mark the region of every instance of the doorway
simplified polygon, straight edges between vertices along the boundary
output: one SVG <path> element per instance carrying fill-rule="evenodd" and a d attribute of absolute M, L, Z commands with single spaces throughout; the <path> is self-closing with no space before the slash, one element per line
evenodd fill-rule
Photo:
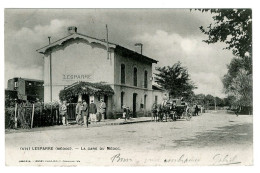
<path fill-rule="evenodd" d="M 90 101 L 89 99 L 89 95 L 85 94 L 83 94 L 82 97 L 82 101 L 85 100 L 88 105 L 90 104 L 89 100 Z"/>
<path fill-rule="evenodd" d="M 137 104 L 136 106 L 137 97 L 137 93 L 133 93 L 133 118 L 136 118 L 136 108 Z"/>
<path fill-rule="evenodd" d="M 108 96 L 106 95 L 104 95 L 104 101 L 106 105 L 106 109 L 104 117 L 104 119 L 107 119 L 108 111 Z"/>

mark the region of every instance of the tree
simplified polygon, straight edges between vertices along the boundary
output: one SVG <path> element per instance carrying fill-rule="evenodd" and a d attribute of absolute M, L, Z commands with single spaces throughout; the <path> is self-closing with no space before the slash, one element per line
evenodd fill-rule
<path fill-rule="evenodd" d="M 242 58 L 244 59 L 238 58 L 233 58 L 230 64 L 227 66 L 228 70 L 227 74 L 223 77 L 222 81 L 225 89 L 225 93 L 231 96 L 237 97 L 234 99 L 233 104 L 239 105 L 246 106 L 252 105 L 252 65 L 251 61 L 247 58 Z"/>
<path fill-rule="evenodd" d="M 251 9 L 202 9 L 201 12 L 209 11 L 213 14 L 213 18 L 215 22 L 214 24 L 210 24 L 206 29 L 201 25 L 200 29 L 204 34 L 208 35 L 208 39 L 203 41 L 209 44 L 219 42 L 223 42 L 227 44 L 226 50 L 227 49 L 233 50 L 233 54 L 239 57 L 243 57 L 247 56 L 252 57 L 252 13 Z"/>
<path fill-rule="evenodd" d="M 223 107 L 224 106 L 224 102 L 223 99 L 219 98 L 220 97 L 215 97 L 216 105 L 216 106 Z"/>
<path fill-rule="evenodd" d="M 202 12 L 209 11 L 213 14 L 214 23 L 209 25 L 206 29 L 201 25 L 200 29 L 204 34 L 208 35 L 208 39 L 203 41 L 209 44 L 220 42 L 224 42 L 227 46 L 225 49 L 233 50 L 232 51 L 235 56 L 227 67 L 228 71 L 222 80 L 226 94 L 230 95 L 235 97 L 233 104 L 238 104 L 242 106 L 252 106 L 252 13 L 251 9 L 201 9 Z"/>
<path fill-rule="evenodd" d="M 198 94 L 194 96 L 193 101 L 195 103 L 201 105 L 205 105 L 206 104 L 205 99 L 206 96 L 203 94 Z"/>
<path fill-rule="evenodd" d="M 253 93 L 252 88 L 252 75 L 247 73 L 247 71 L 243 69 L 241 69 L 237 72 L 236 77 L 231 77 L 229 74 L 224 76 L 223 83 L 226 89 L 226 93 L 230 94 L 230 95 L 235 97 L 235 101 L 233 102 L 237 105 L 244 106 L 252 106 L 252 97 Z"/>
<path fill-rule="evenodd" d="M 169 66 L 159 67 L 155 69 L 160 73 L 154 74 L 156 75 L 155 80 L 158 84 L 168 91 L 170 96 L 175 98 L 178 97 L 183 97 L 188 100 L 190 100 L 194 95 L 193 89 L 197 88 L 196 87 L 192 81 L 190 80 L 190 76 L 188 73 L 187 68 L 183 67 L 182 66 L 180 62 L 176 63 L 171 67 Z"/>
<path fill-rule="evenodd" d="M 224 98 L 224 104 L 225 106 L 229 106 L 231 109 L 232 105 L 234 105 L 235 101 L 236 98 L 233 96 L 226 96 L 228 97 Z"/>
<path fill-rule="evenodd" d="M 205 100 L 205 104 L 206 102 L 207 106 L 214 106 L 215 104 L 214 96 L 213 96 L 209 94 L 207 96 L 206 94 Z"/>

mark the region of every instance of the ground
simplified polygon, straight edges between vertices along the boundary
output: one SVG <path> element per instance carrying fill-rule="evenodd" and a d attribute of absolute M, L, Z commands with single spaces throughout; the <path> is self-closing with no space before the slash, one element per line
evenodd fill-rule
<path fill-rule="evenodd" d="M 6 134 L 6 165 L 66 165 L 70 166 L 79 165 L 231 165 L 235 164 L 244 165 L 253 165 L 253 117 L 249 115 L 243 115 L 237 116 L 223 112 L 213 112 L 203 114 L 193 118 L 189 121 L 184 120 L 179 120 L 175 122 L 152 122 L 96 127 L 91 127 L 87 128 L 83 127 L 55 128 L 46 128 L 43 130 L 30 132 L 10 133 Z M 53 147 L 52 150 L 44 150 L 38 147 Z"/>

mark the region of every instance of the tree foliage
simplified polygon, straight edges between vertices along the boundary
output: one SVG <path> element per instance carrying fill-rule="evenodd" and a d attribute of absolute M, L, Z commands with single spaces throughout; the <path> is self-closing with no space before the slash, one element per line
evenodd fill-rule
<path fill-rule="evenodd" d="M 226 50 L 227 49 L 233 50 L 233 54 L 239 57 L 244 57 L 247 53 L 249 57 L 252 57 L 252 13 L 251 9 L 203 9 L 202 12 L 206 11 L 210 11 L 213 15 L 213 20 L 214 18 L 215 23 L 211 24 L 205 29 L 202 25 L 200 29 L 204 34 L 208 35 L 208 39 L 203 41 L 209 44 L 219 42 L 223 42 L 227 44 Z"/>
<path fill-rule="evenodd" d="M 239 105 L 249 106 L 252 105 L 252 63 L 248 57 L 244 57 L 246 58 L 233 58 L 230 64 L 227 66 L 228 70 L 227 74 L 223 77 L 222 81 L 225 89 L 225 93 L 233 96 L 236 98 L 233 103 Z"/>
<path fill-rule="evenodd" d="M 156 74 L 155 81 L 165 89 L 169 91 L 169 95 L 172 97 L 176 98 L 177 97 L 186 97 L 184 98 L 189 99 L 194 95 L 193 91 L 196 87 L 192 81 L 190 80 L 190 76 L 188 73 L 188 72 L 187 68 L 183 67 L 179 61 L 178 63 L 176 63 L 172 66 L 168 66 L 160 67 L 156 68 L 156 69 L 159 73 Z"/>
<path fill-rule="evenodd" d="M 216 106 L 219 107 L 225 107 L 223 106 L 232 107 L 230 106 L 234 105 L 235 101 L 236 98 L 233 96 L 228 96 L 224 98 L 214 97 L 213 95 L 209 94 L 206 95 L 202 94 L 196 94 L 193 99 L 193 103 L 197 103 L 196 104 L 204 106 L 206 108 L 210 107 L 214 107 L 215 106 L 215 102 L 216 102 Z"/>
<path fill-rule="evenodd" d="M 232 50 L 233 54 L 236 57 L 232 59 L 231 63 L 227 66 L 228 70 L 227 74 L 224 76 L 222 81 L 224 86 L 225 92 L 227 94 L 234 97 L 233 104 L 245 106 L 252 106 L 252 9 L 201 9 L 202 12 L 209 11 L 213 14 L 214 23 L 210 24 L 206 29 L 201 25 L 200 29 L 204 34 L 208 35 L 208 39 L 203 41 L 209 44 L 219 42 L 223 42 L 227 45 L 226 49 Z"/>
<path fill-rule="evenodd" d="M 252 75 L 247 72 L 246 70 L 242 69 L 240 69 L 237 73 L 235 77 L 232 77 L 228 72 L 228 74 L 224 76 L 223 83 L 227 93 L 236 97 L 235 102 L 238 105 L 248 106 L 252 106 Z"/>

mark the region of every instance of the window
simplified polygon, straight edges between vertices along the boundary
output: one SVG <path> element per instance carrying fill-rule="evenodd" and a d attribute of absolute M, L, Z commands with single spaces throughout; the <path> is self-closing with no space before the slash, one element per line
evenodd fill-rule
<path fill-rule="evenodd" d="M 138 68 L 134 67 L 133 78 L 134 82 L 133 80 L 134 86 L 137 86 L 137 69 Z"/>
<path fill-rule="evenodd" d="M 144 95 L 144 109 L 146 109 L 146 103 L 147 95 Z"/>
<path fill-rule="evenodd" d="M 124 92 L 121 92 L 121 109 L 124 104 Z"/>
<path fill-rule="evenodd" d="M 125 65 L 123 64 L 121 64 L 121 84 L 125 84 Z"/>
<path fill-rule="evenodd" d="M 155 96 L 155 102 L 156 104 L 158 100 L 158 96 Z"/>
<path fill-rule="evenodd" d="M 14 82 L 14 87 L 18 87 L 17 82 Z"/>
<path fill-rule="evenodd" d="M 144 88 L 147 88 L 148 80 L 147 82 L 148 74 L 148 73 L 145 69 L 144 76 Z"/>

